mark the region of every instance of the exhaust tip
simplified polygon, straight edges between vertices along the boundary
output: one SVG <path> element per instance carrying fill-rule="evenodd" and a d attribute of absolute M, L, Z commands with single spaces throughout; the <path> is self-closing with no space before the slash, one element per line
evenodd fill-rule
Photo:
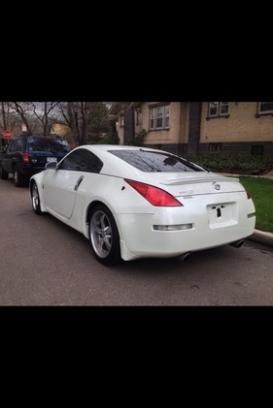
<path fill-rule="evenodd" d="M 181 256 L 183 261 L 185 261 L 189 259 L 191 255 L 191 252 L 188 252 L 186 253 Z"/>
<path fill-rule="evenodd" d="M 240 240 L 235 242 L 234 242 L 230 244 L 232 246 L 236 248 L 240 248 L 244 243 L 246 241 L 242 240 Z"/>

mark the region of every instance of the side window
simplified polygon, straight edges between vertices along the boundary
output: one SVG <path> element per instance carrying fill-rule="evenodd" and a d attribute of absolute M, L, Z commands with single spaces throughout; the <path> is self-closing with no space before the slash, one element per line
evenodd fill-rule
<path fill-rule="evenodd" d="M 80 150 L 82 159 L 81 167 L 81 171 L 93 173 L 99 173 L 103 165 L 102 161 L 94 154 L 93 153 L 83 149 L 84 150 Z"/>
<path fill-rule="evenodd" d="M 15 152 L 19 151 L 18 146 L 19 148 L 19 142 L 16 138 L 16 140 L 14 140 L 13 148 L 13 152 Z"/>
<path fill-rule="evenodd" d="M 73 152 L 65 159 L 63 161 L 59 167 L 60 170 L 83 171 L 84 172 L 99 173 L 103 165 L 100 159 L 92 153 L 84 149 L 80 149 Z"/>
<path fill-rule="evenodd" d="M 13 151 L 14 147 L 14 141 L 10 141 L 7 149 L 7 153 L 13 152 L 14 150 Z"/>
<path fill-rule="evenodd" d="M 21 138 L 22 139 L 17 139 L 16 144 L 16 151 L 24 151 L 26 150 L 26 146 L 25 139 Z"/>
<path fill-rule="evenodd" d="M 77 151 L 70 153 L 68 157 L 64 159 L 58 168 L 61 170 L 67 170 L 76 171 L 80 171 L 81 169 L 81 163 L 80 156 L 78 152 L 79 151 Z"/>
<path fill-rule="evenodd" d="M 8 151 L 11 152 L 20 152 L 25 150 L 25 140 L 23 139 L 14 139 L 10 144 Z"/>

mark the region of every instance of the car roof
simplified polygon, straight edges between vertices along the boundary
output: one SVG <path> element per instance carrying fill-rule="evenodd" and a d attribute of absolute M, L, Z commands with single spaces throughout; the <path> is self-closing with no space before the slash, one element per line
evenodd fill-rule
<path fill-rule="evenodd" d="M 110 175 L 120 177 L 127 177 L 138 180 L 142 178 L 145 182 L 145 173 L 123 160 L 112 154 L 110 151 L 117 150 L 133 150 L 138 151 L 142 149 L 146 151 L 150 151 L 163 152 L 157 149 L 152 149 L 148 147 L 139 146 L 117 145 L 110 145 L 89 144 L 87 145 L 82 145 L 72 150 L 69 154 L 76 150 L 83 148 L 95 154 L 101 159 L 103 163 L 103 167 L 100 174 Z"/>
<path fill-rule="evenodd" d="M 121 145 L 101 144 L 90 144 L 86 145 L 82 145 L 78 147 L 81 148 L 86 148 L 92 150 L 93 152 L 97 151 L 100 152 L 98 151 L 104 152 L 102 151 L 117 150 L 140 150 L 140 149 L 152 151 L 162 152 L 162 150 L 156 149 L 151 148 L 147 146 L 139 146 Z"/>

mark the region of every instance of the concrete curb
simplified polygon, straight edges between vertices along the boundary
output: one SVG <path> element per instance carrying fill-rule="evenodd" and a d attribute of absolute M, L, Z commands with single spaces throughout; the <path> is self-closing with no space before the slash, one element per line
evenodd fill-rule
<path fill-rule="evenodd" d="M 271 246 L 273 246 L 273 234 L 268 232 L 265 232 L 255 229 L 253 235 L 252 235 L 247 239 Z"/>

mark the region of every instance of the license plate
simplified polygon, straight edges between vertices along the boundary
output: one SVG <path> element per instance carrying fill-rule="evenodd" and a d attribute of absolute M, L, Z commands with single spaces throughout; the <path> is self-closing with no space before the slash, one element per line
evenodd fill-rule
<path fill-rule="evenodd" d="M 47 160 L 47 163 L 53 162 L 57 162 L 57 158 L 51 157 L 47 157 L 46 162 Z"/>
<path fill-rule="evenodd" d="M 208 209 L 209 224 L 210 228 L 218 228 L 231 226 L 237 224 L 238 220 L 237 208 L 236 203 L 221 203 L 223 204 L 219 204 L 209 205 L 207 209 Z"/>

